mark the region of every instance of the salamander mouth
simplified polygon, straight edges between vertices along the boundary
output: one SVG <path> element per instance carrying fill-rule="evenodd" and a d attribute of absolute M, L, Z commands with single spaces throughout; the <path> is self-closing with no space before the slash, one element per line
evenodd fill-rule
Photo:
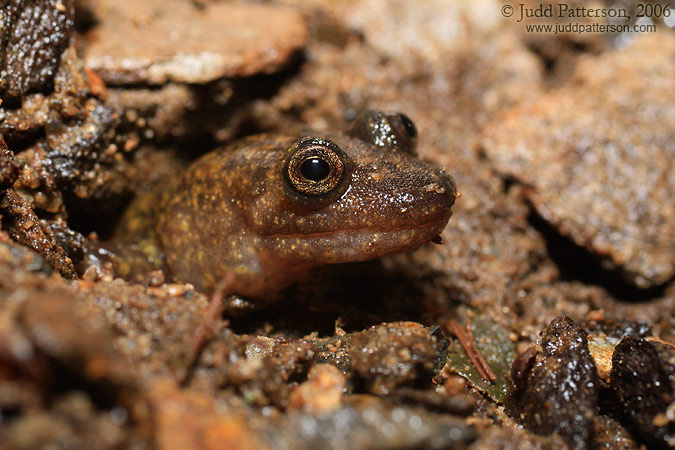
<path fill-rule="evenodd" d="M 399 253 L 417 249 L 422 245 L 437 238 L 445 227 L 452 213 L 448 210 L 442 217 L 425 223 L 394 228 L 370 228 L 324 231 L 315 233 L 286 235 L 282 234 L 270 235 L 264 237 L 282 258 L 310 263 L 314 265 L 337 263 L 365 261 L 391 254 Z"/>

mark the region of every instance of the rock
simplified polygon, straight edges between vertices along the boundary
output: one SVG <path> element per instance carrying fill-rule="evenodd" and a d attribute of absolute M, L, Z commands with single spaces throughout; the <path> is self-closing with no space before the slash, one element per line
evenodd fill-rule
<path fill-rule="evenodd" d="M 382 449 L 392 448 L 401 449 L 464 449 L 476 436 L 474 430 L 460 419 L 447 415 L 431 414 L 423 409 L 403 406 L 393 406 L 376 397 L 365 396 L 352 398 L 350 404 L 330 413 L 316 416 L 295 413 L 291 413 L 282 418 L 277 425 L 278 430 L 275 434 L 271 430 L 264 434 L 274 443 L 275 448 L 282 449 L 306 448 L 311 449 Z"/>
<path fill-rule="evenodd" d="M 126 1 L 106 0 L 93 4 L 93 12 L 99 21 L 85 50 L 85 65 L 97 73 L 109 84 L 124 84 L 141 83 L 160 84 L 170 81 L 193 83 L 205 83 L 221 77 L 246 76 L 261 72 L 273 72 L 285 63 L 290 55 L 305 44 L 308 30 L 301 14 L 296 10 L 277 5 L 222 2 L 204 2 L 201 7 L 192 2 L 177 0 Z"/>
<path fill-rule="evenodd" d="M 514 381 L 516 388 L 510 392 L 506 402 L 508 414 L 534 433 L 546 435 L 557 433 L 562 437 L 571 449 L 584 449 L 588 447 L 593 433 L 598 397 L 598 382 L 596 370 L 588 345 L 586 332 L 567 317 L 561 317 L 552 321 L 542 333 L 542 337 L 538 346 L 531 347 L 514 361 Z"/>
<path fill-rule="evenodd" d="M 639 435 L 647 442 L 656 446 L 671 447 L 675 446 L 675 419 L 672 412 L 675 407 L 675 344 L 655 340 L 649 340 L 627 336 L 617 346 L 612 358 L 611 385 L 619 400 L 619 408 L 627 417 Z"/>
<path fill-rule="evenodd" d="M 334 366 L 327 364 L 317 364 L 311 368 L 308 374 L 307 381 L 298 386 L 291 394 L 289 398 L 289 409 L 301 410 L 310 414 L 316 415 L 333 411 L 339 409 L 342 405 L 341 399 L 345 383 L 344 375 Z"/>
<path fill-rule="evenodd" d="M 485 150 L 500 172 L 516 178 L 528 187 L 526 194 L 539 214 L 561 233 L 621 270 L 638 287 L 647 288 L 665 283 L 675 275 L 675 170 L 675 105 L 672 92 L 675 87 L 675 60 L 663 57 L 663 52 L 675 53 L 675 35 L 657 33 L 643 36 L 627 49 L 585 59 L 572 80 L 538 100 L 512 110 L 486 128 Z"/>
<path fill-rule="evenodd" d="M 155 409 L 154 420 L 156 424 L 156 448 L 163 450 L 176 449 L 196 450 L 201 449 L 220 449 L 224 448 L 241 450 L 250 449 L 264 449 L 268 447 L 263 444 L 245 421 L 243 416 L 227 409 L 209 394 L 194 390 L 180 390 L 173 381 L 160 379 L 155 382 L 148 395 L 152 404 Z"/>
<path fill-rule="evenodd" d="M 379 325 L 352 335 L 348 350 L 351 361 L 351 369 L 363 379 L 371 393 L 382 395 L 390 393 L 397 387 L 421 378 L 426 371 L 430 379 L 436 356 L 437 344 L 436 339 L 430 334 L 428 329 L 417 323 L 411 322 L 400 322 Z"/>
<path fill-rule="evenodd" d="M 0 97 L 4 100 L 17 104 L 25 94 L 33 92 L 48 92 L 59 65 L 61 54 L 68 45 L 74 21 L 74 2 L 70 0 L 12 0 L 3 2 L 0 13 Z"/>

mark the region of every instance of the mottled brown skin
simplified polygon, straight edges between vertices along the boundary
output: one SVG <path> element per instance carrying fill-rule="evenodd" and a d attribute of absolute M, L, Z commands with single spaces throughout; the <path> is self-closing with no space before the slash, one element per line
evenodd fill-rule
<path fill-rule="evenodd" d="M 321 195 L 306 195 L 295 188 L 286 168 L 290 156 L 298 150 L 296 143 L 304 136 L 261 135 L 248 138 L 228 147 L 205 155 L 149 194 L 136 200 L 127 212 L 116 234 L 116 241 L 133 243 L 153 260 L 154 267 L 162 267 L 176 280 L 192 283 L 199 290 L 210 293 L 228 273 L 234 273 L 234 281 L 229 290 L 258 304 L 273 300 L 280 290 L 303 278 L 311 268 L 326 264 L 369 260 L 385 255 L 414 249 L 438 236 L 448 222 L 456 195 L 453 179 L 443 171 L 413 156 L 408 142 L 406 146 L 373 144 L 369 134 L 356 127 L 352 133 L 361 137 L 339 134 L 322 136 L 341 148 L 344 174 L 336 187 Z M 380 118 L 392 117 L 369 111 L 368 118 L 378 114 Z M 126 271 L 136 270 L 131 266 L 126 266 Z M 413 129 L 412 143 L 417 132 Z"/>

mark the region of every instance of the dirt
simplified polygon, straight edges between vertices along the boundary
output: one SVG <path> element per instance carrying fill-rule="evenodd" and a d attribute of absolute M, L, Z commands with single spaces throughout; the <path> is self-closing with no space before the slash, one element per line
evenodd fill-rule
<path fill-rule="evenodd" d="M 0 448 L 504 448 L 505 441 L 519 448 L 632 448 L 673 445 L 673 344 L 675 340 L 674 121 L 673 30 L 659 19 L 654 33 L 563 35 L 525 33 L 524 24 L 503 18 L 501 1 L 408 3 L 373 0 L 250 3 L 207 0 L 157 2 L 13 1 L 3 6 L 0 40 L 0 132 L 8 147 L 0 148 Z M 157 274 L 147 286 L 118 280 L 104 265 L 84 273 L 86 251 L 106 243 L 130 198 L 215 147 L 260 131 L 344 129 L 360 111 L 370 108 L 402 112 L 416 123 L 419 156 L 449 170 L 462 193 L 440 244 L 371 262 L 323 268 L 287 291 L 276 305 L 238 317 L 221 317 L 213 325 L 212 338 L 185 382 L 190 339 L 201 324 L 210 299 L 184 283 L 167 283 Z M 512 402 L 507 409 L 444 366 L 452 335 L 448 321 L 478 320 L 480 315 L 502 330 L 519 354 L 513 371 L 503 367 Z M 595 384 L 575 391 L 564 381 L 581 374 Z M 574 350 L 579 357 L 559 362 L 557 344 Z"/>

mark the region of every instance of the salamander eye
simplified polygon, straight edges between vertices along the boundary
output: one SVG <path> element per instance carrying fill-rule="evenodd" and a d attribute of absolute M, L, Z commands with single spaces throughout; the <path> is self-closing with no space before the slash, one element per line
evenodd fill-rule
<path fill-rule="evenodd" d="M 409 117 L 401 113 L 386 114 L 379 111 L 366 111 L 358 116 L 351 130 L 351 135 L 356 137 L 367 143 L 382 147 L 387 147 L 414 155 L 418 135 L 418 131 L 413 122 Z"/>
<path fill-rule="evenodd" d="M 324 179 L 330 175 L 330 167 L 328 163 L 324 160 L 318 157 L 310 157 L 302 162 L 300 166 L 300 173 L 306 178 L 313 181 L 318 182 Z"/>
<path fill-rule="evenodd" d="M 418 135 L 417 129 L 413 122 L 409 117 L 402 113 L 397 113 L 402 123 L 404 128 L 411 139 L 416 139 Z"/>
<path fill-rule="evenodd" d="M 318 196 L 330 193 L 339 186 L 345 174 L 345 156 L 339 147 L 334 143 L 328 140 L 314 137 L 308 137 L 300 140 L 289 149 L 290 154 L 285 164 L 285 176 L 292 187 L 301 194 L 312 196 Z"/>

